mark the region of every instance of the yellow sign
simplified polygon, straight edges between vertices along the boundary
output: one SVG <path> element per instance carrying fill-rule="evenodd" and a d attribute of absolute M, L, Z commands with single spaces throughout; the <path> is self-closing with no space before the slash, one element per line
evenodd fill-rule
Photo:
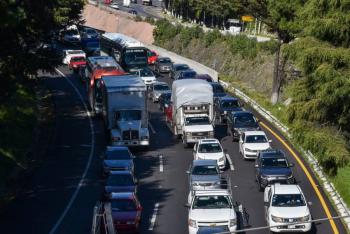
<path fill-rule="evenodd" d="M 245 15 L 247 16 L 242 16 L 241 19 L 243 22 L 250 22 L 254 21 L 254 17 L 253 16 Z"/>

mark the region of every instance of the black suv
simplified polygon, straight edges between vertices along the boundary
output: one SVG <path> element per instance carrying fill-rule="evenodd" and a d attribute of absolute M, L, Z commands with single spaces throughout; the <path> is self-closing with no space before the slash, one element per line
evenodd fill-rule
<path fill-rule="evenodd" d="M 231 112 L 227 117 L 227 127 L 228 135 L 231 135 L 233 141 L 238 141 L 242 132 L 247 131 L 261 130 L 260 129 L 260 125 L 259 127 L 258 121 L 251 112 L 247 111 L 237 111 L 235 112 Z"/>
<path fill-rule="evenodd" d="M 222 97 L 217 97 L 214 101 L 214 114 L 216 123 L 220 124 L 222 123 L 226 123 L 227 121 L 227 117 L 229 113 L 237 111 L 242 111 L 242 105 L 237 98 L 227 95 Z"/>
<path fill-rule="evenodd" d="M 259 151 L 257 158 L 255 162 L 255 168 L 256 180 L 258 184 L 259 191 L 263 191 L 263 190 L 267 185 L 275 183 L 291 184 L 295 183 L 295 179 L 293 175 L 291 167 L 295 165 L 293 163 L 289 163 L 284 153 L 280 150 L 265 150 L 260 152 Z"/>

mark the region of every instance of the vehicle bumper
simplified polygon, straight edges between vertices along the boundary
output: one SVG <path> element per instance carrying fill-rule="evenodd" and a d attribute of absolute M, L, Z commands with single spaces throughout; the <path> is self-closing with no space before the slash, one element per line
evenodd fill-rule
<path fill-rule="evenodd" d="M 250 152 L 244 151 L 243 156 L 245 159 L 256 159 L 257 157 L 257 152 Z"/>
<path fill-rule="evenodd" d="M 283 223 L 277 223 L 270 220 L 270 224 L 271 226 L 282 225 L 280 226 L 271 228 L 269 229 L 273 232 L 307 232 L 311 230 L 312 224 L 310 223 L 305 223 L 294 225 Z"/>
<path fill-rule="evenodd" d="M 196 228 L 189 226 L 189 234 L 197 234 L 199 227 Z M 229 226 L 229 231 L 232 232 L 236 231 L 237 229 L 237 225 L 234 226 L 230 227 Z M 208 226 L 210 226 L 209 224 Z"/>
<path fill-rule="evenodd" d="M 129 141 L 112 141 L 112 145 L 115 146 L 149 146 L 149 140 L 133 140 Z"/>

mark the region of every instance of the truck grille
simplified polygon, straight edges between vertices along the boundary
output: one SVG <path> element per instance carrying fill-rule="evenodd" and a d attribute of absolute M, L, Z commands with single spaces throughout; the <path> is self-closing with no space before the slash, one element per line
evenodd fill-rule
<path fill-rule="evenodd" d="M 192 135 L 194 137 L 209 137 L 209 132 L 193 132 Z"/>
<path fill-rule="evenodd" d="M 123 136 L 123 140 L 134 140 L 139 139 L 139 135 L 138 130 L 126 130 L 128 131 L 123 131 L 122 138 Z"/>

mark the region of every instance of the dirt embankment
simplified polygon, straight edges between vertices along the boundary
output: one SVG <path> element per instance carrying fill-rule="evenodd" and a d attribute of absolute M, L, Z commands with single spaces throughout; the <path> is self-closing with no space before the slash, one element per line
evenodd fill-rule
<path fill-rule="evenodd" d="M 132 37 L 146 44 L 151 44 L 154 42 L 153 33 L 154 26 L 148 23 L 144 22 L 137 22 L 133 20 L 133 16 L 127 13 L 123 12 L 118 12 L 117 14 L 113 14 L 100 9 L 97 7 L 92 5 L 86 4 L 83 13 L 83 18 L 86 22 L 85 25 L 102 30 L 108 32 L 118 32 Z"/>

